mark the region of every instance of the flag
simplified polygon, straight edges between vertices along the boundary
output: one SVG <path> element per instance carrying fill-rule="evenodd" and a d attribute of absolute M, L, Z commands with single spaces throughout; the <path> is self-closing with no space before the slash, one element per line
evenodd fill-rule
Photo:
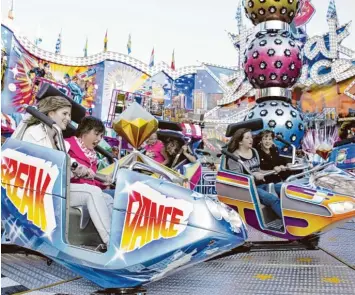
<path fill-rule="evenodd" d="M 172 58 L 171 65 L 171 69 L 175 70 L 175 60 L 174 51 L 173 49 Z"/>
<path fill-rule="evenodd" d="M 13 8 L 13 0 L 11 2 L 11 7 L 8 13 L 8 18 L 12 20 L 14 19 L 13 10 L 14 6 Z"/>
<path fill-rule="evenodd" d="M 57 54 L 61 54 L 61 33 L 60 31 L 56 44 L 55 53 Z"/>
<path fill-rule="evenodd" d="M 153 48 L 150 59 L 149 66 L 149 67 L 153 67 L 154 65 L 154 48 Z"/>
<path fill-rule="evenodd" d="M 36 46 L 40 46 L 38 45 L 43 41 L 41 37 L 37 37 L 34 42 Z"/>
<path fill-rule="evenodd" d="M 129 34 L 127 45 L 128 54 L 130 54 L 132 50 L 131 49 L 131 34 Z"/>
<path fill-rule="evenodd" d="M 88 55 L 88 38 L 86 38 L 86 41 L 84 49 L 84 57 L 87 57 Z"/>
<path fill-rule="evenodd" d="M 336 20 L 337 26 L 338 24 L 338 19 L 336 7 L 335 2 L 335 0 L 330 0 L 327 13 L 327 20 L 334 19 Z"/>
<path fill-rule="evenodd" d="M 108 38 L 108 30 L 106 30 L 106 33 L 104 39 L 104 52 L 107 52 L 107 48 Z"/>
<path fill-rule="evenodd" d="M 38 25 L 37 30 L 36 36 L 34 42 L 36 46 L 40 46 L 38 45 L 43 41 L 41 37 L 40 28 Z"/>
<path fill-rule="evenodd" d="M 237 21 L 237 22 L 239 33 L 241 33 L 241 29 L 243 25 L 242 12 L 242 3 L 240 0 L 239 3 L 236 14 L 235 18 Z"/>

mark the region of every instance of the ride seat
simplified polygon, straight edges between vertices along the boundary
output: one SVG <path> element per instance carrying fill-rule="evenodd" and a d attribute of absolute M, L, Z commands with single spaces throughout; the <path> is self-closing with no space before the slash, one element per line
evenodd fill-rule
<path fill-rule="evenodd" d="M 260 209 L 262 212 L 264 219 L 265 224 L 268 224 L 278 219 L 280 219 L 279 218 L 270 207 L 268 207 L 260 203 Z M 267 190 L 268 192 L 277 196 L 277 194 L 275 190 L 274 183 L 269 183 L 267 186 Z"/>
<path fill-rule="evenodd" d="M 103 243 L 90 217 L 87 206 L 83 205 L 84 206 L 69 207 L 69 217 L 68 238 L 68 242 L 73 245 L 82 246 L 82 245 L 89 246 L 96 246 Z"/>
<path fill-rule="evenodd" d="M 260 203 L 260 211 L 262 211 L 262 213 L 264 220 L 265 225 L 269 224 L 269 223 L 278 219 L 280 218 L 274 213 L 274 212 L 271 208 L 271 207 L 266 206 Z"/>
<path fill-rule="evenodd" d="M 88 209 L 86 205 L 83 205 L 74 207 L 71 208 L 76 209 L 80 211 L 80 229 L 82 230 L 86 228 L 90 220 L 90 215 Z"/>
<path fill-rule="evenodd" d="M 29 125 L 23 121 L 25 120 L 22 120 L 15 130 L 11 136 L 12 139 L 22 140 L 23 137 L 25 132 L 28 127 L 27 125 Z"/>

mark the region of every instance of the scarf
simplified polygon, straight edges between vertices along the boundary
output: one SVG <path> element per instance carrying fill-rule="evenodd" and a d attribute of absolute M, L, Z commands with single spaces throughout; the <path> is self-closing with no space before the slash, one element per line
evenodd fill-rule
<path fill-rule="evenodd" d="M 76 141 L 77 141 L 78 145 L 81 149 L 85 155 L 89 160 L 91 164 L 97 162 L 97 155 L 95 151 L 95 150 L 88 149 L 84 144 L 80 137 L 79 138 L 75 137 Z"/>

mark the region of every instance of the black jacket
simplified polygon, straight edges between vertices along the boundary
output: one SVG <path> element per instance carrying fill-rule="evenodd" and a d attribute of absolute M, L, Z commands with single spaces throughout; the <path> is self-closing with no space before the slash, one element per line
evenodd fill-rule
<path fill-rule="evenodd" d="M 282 165 L 286 166 L 287 162 L 286 159 L 280 156 L 279 151 L 276 147 L 272 147 L 269 154 L 267 153 L 258 145 L 256 148 L 258 152 L 260 160 L 260 166 L 261 170 L 272 170 L 275 168 L 274 167 Z M 281 181 L 286 177 L 285 172 L 280 172 L 280 174 L 270 175 L 265 177 L 265 182 L 268 183 L 277 183 Z"/>

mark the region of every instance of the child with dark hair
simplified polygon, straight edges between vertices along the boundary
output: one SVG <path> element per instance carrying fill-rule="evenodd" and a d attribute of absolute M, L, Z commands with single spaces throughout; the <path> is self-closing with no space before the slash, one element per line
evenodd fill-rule
<path fill-rule="evenodd" d="M 94 177 L 97 171 L 98 160 L 95 148 L 103 138 L 105 131 L 105 127 L 103 123 L 100 119 L 90 116 L 88 116 L 83 118 L 76 131 L 76 135 L 66 139 L 66 146 L 69 156 L 77 161 L 81 168 L 76 170 L 80 171 L 76 176 L 71 179 L 71 183 L 85 183 L 103 188 L 107 188 L 110 184 L 109 176 L 106 183 L 102 183 L 94 179 Z M 112 192 L 108 191 L 106 192 L 110 194 Z"/>

